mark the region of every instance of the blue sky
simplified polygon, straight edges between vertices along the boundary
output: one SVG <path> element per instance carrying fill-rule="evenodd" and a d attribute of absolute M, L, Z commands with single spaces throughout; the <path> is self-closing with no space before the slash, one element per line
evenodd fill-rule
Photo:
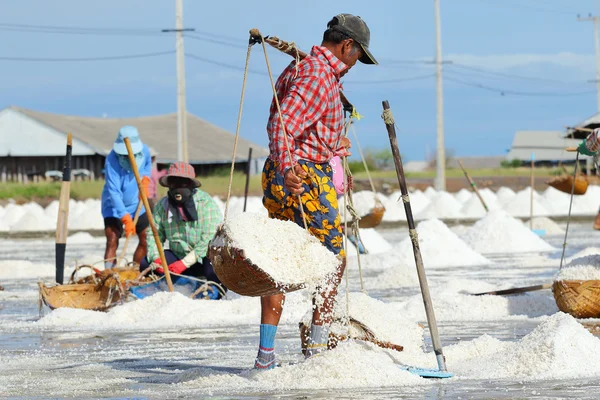
<path fill-rule="evenodd" d="M 184 0 L 184 25 L 197 31 L 185 39 L 187 98 L 188 111 L 235 133 L 249 28 L 258 27 L 264 35 L 274 35 L 293 42 L 306 51 L 319 42 L 326 23 L 335 13 L 348 12 L 360 15 L 371 28 L 371 48 L 381 66 L 358 65 L 344 79 L 345 93 L 365 118 L 355 125 L 363 148 L 389 148 L 389 141 L 381 117 L 381 100 L 389 100 L 397 123 L 400 149 L 407 160 L 420 160 L 436 150 L 436 100 L 434 66 L 424 61 L 434 60 L 435 38 L 433 0 L 408 1 L 400 0 L 348 1 L 341 3 L 308 0 L 301 2 L 282 1 L 273 4 L 236 1 L 213 2 Z M 598 108 L 595 84 L 588 81 L 595 78 L 593 23 L 577 21 L 577 14 L 600 13 L 599 4 L 593 0 L 441 0 L 442 56 L 453 64 L 444 65 L 444 118 L 446 146 L 458 155 L 503 155 L 510 146 L 515 130 L 561 130 L 594 114 Z M 0 56 L 0 107 L 14 105 L 44 111 L 75 115 L 119 117 L 168 113 L 176 110 L 175 53 L 143 58 L 95 61 L 28 61 L 21 58 L 63 59 L 121 56 L 174 51 L 175 41 L 173 33 L 159 33 L 162 28 L 174 28 L 175 1 L 105 0 L 101 2 L 24 0 L 1 2 L 0 33 L 3 50 Z M 266 120 L 272 94 L 262 50 L 256 45 L 252 51 L 249 76 L 241 130 L 242 136 L 266 147 Z M 101 35 L 30 32 L 6 24 L 99 28 Z M 291 59 L 268 46 L 273 73 L 277 74 Z M 166 132 L 175 140 L 177 132 Z"/>

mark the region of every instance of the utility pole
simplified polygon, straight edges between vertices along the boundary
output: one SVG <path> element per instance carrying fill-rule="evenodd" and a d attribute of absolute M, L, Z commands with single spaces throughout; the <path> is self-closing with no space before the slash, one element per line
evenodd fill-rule
<path fill-rule="evenodd" d="M 446 167 L 444 137 L 443 108 L 442 66 L 441 34 L 439 0 L 434 0 L 435 23 L 436 35 L 436 57 L 435 61 L 436 67 L 436 84 L 437 106 L 437 145 L 436 168 L 436 177 L 434 183 L 434 188 L 439 191 L 446 189 L 446 184 L 445 169 Z"/>
<path fill-rule="evenodd" d="M 185 79 L 184 56 L 185 58 L 183 35 L 183 31 L 194 31 L 194 29 L 183 29 L 183 0 L 175 0 L 175 29 L 163 29 L 162 32 L 176 32 L 176 59 L 177 81 L 177 129 L 178 151 L 178 160 L 188 163 L 188 146 L 186 100 Z"/>
<path fill-rule="evenodd" d="M 587 18 L 582 18 L 578 15 L 578 22 L 587 21 L 593 21 L 594 25 L 595 52 L 596 54 L 596 81 L 595 79 L 597 90 L 597 104 L 598 112 L 600 112 L 600 48 L 599 27 L 598 23 L 600 18 L 599 16 L 593 16 L 590 13 Z"/>
<path fill-rule="evenodd" d="M 596 16 L 592 16 L 590 12 L 586 18 L 582 18 L 578 15 L 577 17 L 579 22 L 588 21 L 593 21 L 594 25 L 595 52 L 596 58 L 596 79 L 595 79 L 597 91 L 597 109 L 600 113 L 600 48 L 599 27 L 598 22 L 600 17 Z M 586 174 L 591 176 L 592 163 L 592 159 L 588 156 L 586 159 Z"/>

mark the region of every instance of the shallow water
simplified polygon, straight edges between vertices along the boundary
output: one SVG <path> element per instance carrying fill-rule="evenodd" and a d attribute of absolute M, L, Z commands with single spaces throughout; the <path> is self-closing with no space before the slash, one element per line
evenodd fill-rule
<path fill-rule="evenodd" d="M 258 321 L 215 326 L 210 324 L 215 315 L 208 315 L 194 326 L 182 328 L 148 328 L 138 325 L 129 330 L 125 320 L 121 329 L 92 329 L 55 326 L 44 328 L 34 325 L 38 318 L 37 277 L 16 279 L 2 278 L 1 283 L 6 289 L 0 293 L 0 396 L 18 398 L 213 398 L 217 399 L 242 398 L 328 398 L 357 399 L 404 398 L 596 398 L 599 384 L 598 377 L 581 379 L 533 381 L 520 379 L 481 380 L 461 377 L 445 380 L 428 380 L 419 384 L 357 387 L 346 389 L 311 389 L 310 385 L 304 388 L 271 391 L 264 385 L 258 389 L 230 384 L 233 380 L 224 379 L 222 386 L 211 388 L 201 382 L 238 376 L 240 380 L 253 362 L 258 341 Z M 560 250 L 546 254 L 503 254 L 490 257 L 497 264 L 483 267 L 426 268 L 436 308 L 435 296 L 449 285 L 455 285 L 458 293 L 471 293 L 469 282 L 473 280 L 501 288 L 523 286 L 550 282 L 560 263 Z M 548 314 L 548 307 L 526 307 L 518 300 L 524 296 L 508 297 L 508 315 L 495 318 L 469 318 L 469 311 L 449 315 L 457 317 L 446 318 L 441 310 L 452 311 L 451 304 L 436 309 L 439 330 L 444 347 L 471 340 L 486 334 L 503 341 L 517 341 L 532 331 Z M 0 260 L 25 260 L 52 265 L 54 246 L 53 241 L 29 240 L 0 242 Z M 303 362 L 299 347 L 298 321 L 289 318 L 279 327 L 276 345 L 279 361 L 285 365 Z M 370 296 L 390 303 L 403 301 L 420 294 L 419 287 L 385 288 L 377 284 L 378 271 L 364 270 L 365 288 Z M 590 224 L 571 225 L 567 257 L 587 247 L 594 247 L 600 238 L 600 233 L 591 230 Z M 104 245 L 102 239 L 91 243 L 68 245 L 68 263 L 92 253 L 102 255 Z M 381 230 L 383 236 L 395 244 L 405 236 L 404 232 Z M 547 302 L 553 295 L 547 290 L 526 295 L 534 301 Z M 350 272 L 350 290 L 361 290 L 357 271 L 354 267 Z M 554 247 L 561 249 L 563 235 L 544 237 Z M 431 341 L 426 328 L 425 339 L 427 351 L 431 351 Z M 44 273 L 44 281 L 51 282 L 52 274 Z M 153 319 L 153 310 L 147 309 L 148 319 Z M 452 360 L 447 360 L 449 371 L 453 370 Z M 364 369 L 373 368 L 366 362 Z"/>

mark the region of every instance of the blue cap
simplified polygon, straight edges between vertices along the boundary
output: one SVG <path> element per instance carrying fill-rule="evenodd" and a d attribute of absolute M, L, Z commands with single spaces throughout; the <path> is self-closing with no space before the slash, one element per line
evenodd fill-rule
<path fill-rule="evenodd" d="M 118 154 L 123 155 L 127 155 L 128 153 L 124 140 L 126 137 L 129 138 L 132 150 L 134 154 L 141 152 L 143 148 L 143 144 L 139 136 L 139 133 L 136 127 L 132 126 L 123 126 L 119 131 L 115 142 L 113 146 L 113 150 Z"/>

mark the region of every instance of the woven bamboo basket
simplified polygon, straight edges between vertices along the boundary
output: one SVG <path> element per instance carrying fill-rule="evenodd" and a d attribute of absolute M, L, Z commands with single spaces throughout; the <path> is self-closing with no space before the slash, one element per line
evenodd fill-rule
<path fill-rule="evenodd" d="M 572 187 L 573 189 L 573 195 L 582 195 L 586 193 L 588 186 L 588 182 L 586 178 L 580 175 L 579 174 L 575 180 L 575 184 L 574 189 L 573 186 L 573 176 L 569 175 L 564 175 L 552 179 L 546 182 L 550 186 L 554 187 L 556 189 L 565 193 L 571 194 Z"/>
<path fill-rule="evenodd" d="M 209 244 L 208 255 L 216 274 L 223 284 L 230 290 L 241 295 L 253 297 L 273 295 L 292 292 L 304 288 L 303 284 L 293 285 L 284 285 L 275 281 L 272 277 L 247 258 L 243 250 L 235 247 L 222 226 L 220 226 Z"/>
<path fill-rule="evenodd" d="M 378 226 L 381 222 L 383 218 L 384 214 L 386 210 L 384 206 L 378 200 L 376 205 L 372 208 L 368 214 L 360 218 L 359 223 L 359 228 L 374 228 Z"/>
<path fill-rule="evenodd" d="M 338 343 L 350 339 L 368 341 L 373 343 L 380 347 L 399 351 L 403 351 L 403 346 L 378 340 L 373 332 L 365 325 L 353 318 L 350 318 L 349 323 L 350 323 L 349 336 L 345 335 L 336 334 L 333 332 L 329 332 L 328 345 L 328 349 L 330 350 L 337 347 Z M 302 349 L 302 354 L 305 355 L 311 328 L 302 322 L 299 324 Z"/>
<path fill-rule="evenodd" d="M 600 318 L 600 280 L 573 281 L 555 281 L 552 288 L 553 294 L 558 308 L 561 311 L 569 314 L 576 318 Z"/>

